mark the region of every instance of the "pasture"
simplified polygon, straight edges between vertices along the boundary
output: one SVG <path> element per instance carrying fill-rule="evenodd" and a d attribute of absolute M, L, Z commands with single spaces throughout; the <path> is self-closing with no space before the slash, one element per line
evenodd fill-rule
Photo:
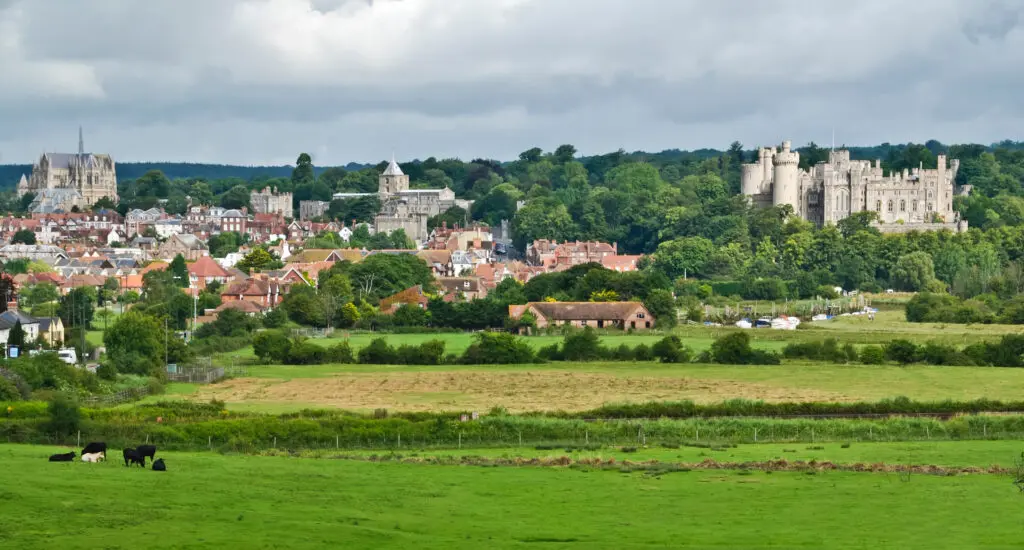
<path fill-rule="evenodd" d="M 0 472 L 0 541 L 5 547 L 24 549 L 131 547 L 136 548 L 394 548 L 626 548 L 685 547 L 928 548 L 1018 547 L 1024 515 L 1020 494 L 1004 475 L 976 474 L 952 477 L 835 472 L 683 471 L 659 474 L 558 467 L 474 467 L 279 457 L 231 456 L 208 453 L 161 453 L 167 461 L 168 472 L 124 468 L 117 464 L 47 463 L 52 447 L 1 445 L 0 454 L 6 465 Z"/>

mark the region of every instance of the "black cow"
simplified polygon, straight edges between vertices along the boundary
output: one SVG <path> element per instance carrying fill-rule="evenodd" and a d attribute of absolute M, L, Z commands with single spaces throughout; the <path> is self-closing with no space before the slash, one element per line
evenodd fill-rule
<path fill-rule="evenodd" d="M 157 459 L 153 461 L 152 466 L 152 470 L 157 471 L 166 471 L 166 467 L 163 458 Z"/>
<path fill-rule="evenodd" d="M 126 468 L 133 464 L 137 464 L 141 467 L 144 467 L 144 459 L 139 455 L 135 449 L 129 449 L 131 448 L 122 450 Z"/>
<path fill-rule="evenodd" d="M 139 445 L 135 450 L 143 460 L 143 467 L 145 464 L 145 457 L 149 457 L 151 460 L 155 460 L 155 455 L 157 448 L 153 445 Z"/>
<path fill-rule="evenodd" d="M 50 456 L 49 459 L 50 462 L 71 462 L 77 454 L 73 451 L 67 453 L 61 454 L 55 454 Z"/>
<path fill-rule="evenodd" d="M 101 452 L 106 454 L 107 450 L 107 444 L 104 442 L 91 442 L 82 450 L 81 454 L 97 453 Z"/>

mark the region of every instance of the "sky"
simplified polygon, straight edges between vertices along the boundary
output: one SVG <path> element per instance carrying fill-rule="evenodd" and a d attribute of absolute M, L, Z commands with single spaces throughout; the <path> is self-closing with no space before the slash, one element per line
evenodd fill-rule
<path fill-rule="evenodd" d="M 180 161 L 244 164 L 291 164 L 304 151 L 319 165 L 435 157 L 512 159 L 535 145 L 547 151 L 569 142 L 583 154 L 641 150 L 724 148 L 738 140 L 748 148 L 782 142 L 831 144 L 865 145 L 937 139 L 950 144 L 1024 138 L 1024 2 L 1017 0 L 716 0 L 0 0 L 0 163 L 32 163 L 44 151 L 74 152 L 81 124 L 89 151 L 109 153 L 118 161 Z"/>

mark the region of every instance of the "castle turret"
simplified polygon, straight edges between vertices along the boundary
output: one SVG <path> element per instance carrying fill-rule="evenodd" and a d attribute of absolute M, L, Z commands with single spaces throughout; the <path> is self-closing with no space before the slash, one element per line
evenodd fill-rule
<path fill-rule="evenodd" d="M 781 150 L 774 155 L 773 198 L 773 205 L 778 206 L 785 204 L 791 205 L 794 211 L 799 213 L 799 184 L 798 179 L 799 167 L 799 153 L 791 150 L 791 145 L 790 141 L 784 141 Z"/>
<path fill-rule="evenodd" d="M 752 196 L 760 193 L 763 170 L 761 164 L 743 164 L 741 167 L 741 190 L 744 195 L 748 196 Z"/>

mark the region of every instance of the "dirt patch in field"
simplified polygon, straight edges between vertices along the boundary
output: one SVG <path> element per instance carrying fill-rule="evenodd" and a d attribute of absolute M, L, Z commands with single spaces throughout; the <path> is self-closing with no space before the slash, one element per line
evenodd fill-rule
<path fill-rule="evenodd" d="M 607 403 L 692 400 L 698 402 L 717 402 L 734 398 L 756 399 L 772 402 L 815 401 L 850 401 L 848 397 L 835 393 L 811 389 L 785 388 L 750 382 L 645 376 L 625 377 L 608 374 L 561 372 L 485 372 L 457 371 L 449 372 L 361 373 L 343 374 L 332 377 L 285 380 L 242 378 L 200 388 L 193 397 L 203 400 L 214 398 L 228 402 L 302 403 L 347 409 L 368 409 L 383 408 L 398 411 L 474 410 L 483 411 L 495 406 L 502 406 L 513 412 L 547 410 L 577 411 L 591 409 Z"/>

